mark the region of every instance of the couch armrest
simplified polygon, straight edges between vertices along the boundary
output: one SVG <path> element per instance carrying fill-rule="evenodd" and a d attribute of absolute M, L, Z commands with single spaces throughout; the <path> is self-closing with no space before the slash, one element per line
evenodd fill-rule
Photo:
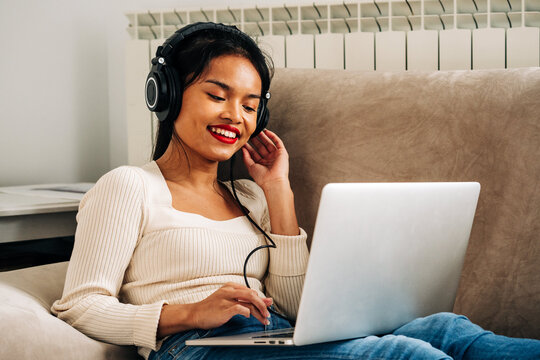
<path fill-rule="evenodd" d="M 50 305 L 62 295 L 63 285 L 68 262 L 64 262 L 0 273 L 0 359 L 139 359 L 135 347 L 113 345 L 93 340 L 50 313 Z"/>

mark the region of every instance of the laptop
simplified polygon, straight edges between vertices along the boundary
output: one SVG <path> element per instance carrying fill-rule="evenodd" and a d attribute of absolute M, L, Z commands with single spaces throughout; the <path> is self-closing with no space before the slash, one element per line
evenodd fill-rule
<path fill-rule="evenodd" d="M 302 294 L 294 329 L 277 330 L 228 336 L 211 337 L 187 341 L 186 345 L 211 346 L 295 346 L 387 334 L 416 318 L 444 311 L 452 311 L 480 191 L 480 184 L 475 182 L 436 182 L 432 183 L 332 183 L 325 186 L 322 191 Z"/>

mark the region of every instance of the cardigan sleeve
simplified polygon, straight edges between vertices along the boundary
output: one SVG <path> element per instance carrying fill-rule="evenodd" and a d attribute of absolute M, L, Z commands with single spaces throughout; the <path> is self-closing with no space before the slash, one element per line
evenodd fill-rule
<path fill-rule="evenodd" d="M 51 308 L 52 313 L 88 336 L 99 340 L 121 345 L 138 345 L 156 350 L 157 344 L 156 334 L 162 306 L 168 302 L 164 300 L 152 304 L 136 305 L 121 303 L 118 296 L 123 281 L 124 275 L 141 234 L 145 219 L 145 188 L 142 176 L 135 167 L 123 166 L 110 171 L 100 178 L 94 187 L 87 192 L 81 201 L 77 215 L 77 224 L 74 246 L 67 272 L 62 298 L 54 302 Z"/>
<path fill-rule="evenodd" d="M 273 234 L 271 231 L 271 226 L 268 208 L 265 196 L 263 190 L 254 181 L 246 181 L 246 184 L 254 194 L 260 204 L 254 215 L 259 219 L 254 219 L 276 244 L 276 248 L 269 248 L 269 265 L 268 274 L 264 282 L 267 296 L 272 297 L 276 308 L 282 312 L 290 319 L 294 320 L 296 317 L 302 291 L 309 255 L 306 241 L 308 236 L 305 231 L 300 227 L 300 234 L 295 236 Z"/>

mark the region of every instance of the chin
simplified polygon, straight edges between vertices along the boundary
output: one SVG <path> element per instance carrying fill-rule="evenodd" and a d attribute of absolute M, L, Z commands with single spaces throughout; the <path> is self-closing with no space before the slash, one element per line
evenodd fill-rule
<path fill-rule="evenodd" d="M 238 143 L 228 148 L 215 148 L 209 151 L 208 158 L 217 161 L 222 162 L 227 161 L 232 158 L 235 153 L 240 153 L 237 155 L 237 159 L 242 157 L 242 153 L 241 148 L 245 145 L 245 141 L 240 144 Z"/>
<path fill-rule="evenodd" d="M 235 152 L 227 152 L 225 153 L 213 154 L 213 156 L 209 156 L 208 159 L 213 161 L 224 162 L 229 160 L 230 159 L 231 159 Z"/>

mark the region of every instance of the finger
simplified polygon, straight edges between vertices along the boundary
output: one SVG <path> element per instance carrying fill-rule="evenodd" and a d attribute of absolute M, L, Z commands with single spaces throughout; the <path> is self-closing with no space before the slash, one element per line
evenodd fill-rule
<path fill-rule="evenodd" d="M 247 143 L 243 146 L 248 150 L 249 154 L 255 163 L 258 163 L 262 158 L 260 154 L 249 144 Z"/>
<path fill-rule="evenodd" d="M 235 296 L 238 300 L 250 303 L 256 306 L 259 312 L 266 317 L 270 314 L 267 309 L 267 306 L 262 299 L 255 290 L 248 289 L 244 290 L 236 290 L 236 295 Z"/>
<path fill-rule="evenodd" d="M 255 305 L 260 312 L 265 316 L 269 315 L 266 304 L 265 303 L 255 290 L 249 289 L 235 289 L 232 296 L 237 300 Z"/>
<path fill-rule="evenodd" d="M 257 319 L 263 324 L 268 325 L 269 323 L 268 319 L 261 314 L 256 308 L 253 304 L 244 302 L 236 302 L 232 307 L 231 305 L 228 315 L 231 317 L 238 314 L 248 318 L 251 316 L 253 316 Z"/>
<path fill-rule="evenodd" d="M 263 132 L 262 132 L 255 138 L 258 140 L 262 143 L 269 152 L 272 152 L 276 150 L 278 148 L 277 147 L 271 139 Z"/>
<path fill-rule="evenodd" d="M 277 149 L 284 149 L 285 147 L 283 142 L 282 141 L 276 134 L 269 130 L 266 129 L 263 131 L 266 136 L 273 142 Z"/>
<path fill-rule="evenodd" d="M 251 313 L 249 308 L 240 303 L 236 303 L 236 304 L 230 307 L 228 312 L 228 316 L 232 317 L 233 316 L 239 314 L 247 318 L 249 318 Z"/>
<path fill-rule="evenodd" d="M 242 304 L 249 308 L 251 312 L 251 315 L 255 317 L 257 319 L 264 325 L 268 325 L 269 323 L 268 318 L 262 315 L 254 305 L 249 303 Z"/>
<path fill-rule="evenodd" d="M 247 294 L 247 296 L 252 296 L 255 301 L 262 301 L 265 307 L 261 308 L 263 315 L 269 316 L 269 313 L 266 308 L 273 303 L 273 298 L 265 298 L 259 297 L 258 293 L 255 290 L 247 288 L 245 285 L 233 282 L 228 282 L 221 288 L 225 288 L 228 292 L 227 296 L 236 300 L 242 300 L 238 297 L 239 293 Z"/>
<path fill-rule="evenodd" d="M 262 300 L 264 301 L 267 307 L 273 304 L 273 299 L 271 298 L 263 298 Z"/>
<path fill-rule="evenodd" d="M 247 148 L 243 147 L 242 148 L 243 160 L 246 167 L 249 168 L 253 165 L 255 164 L 255 162 L 252 158 Z"/>
<path fill-rule="evenodd" d="M 266 157 L 268 155 L 269 151 L 259 137 L 260 136 L 258 136 L 250 140 L 253 146 L 262 157 Z"/>
<path fill-rule="evenodd" d="M 263 324 L 267 324 L 268 319 L 269 315 L 267 316 L 261 313 L 257 307 L 251 303 L 247 302 L 239 301 L 239 304 L 248 308 L 250 312 L 251 316 L 255 317 L 257 319 Z"/>

